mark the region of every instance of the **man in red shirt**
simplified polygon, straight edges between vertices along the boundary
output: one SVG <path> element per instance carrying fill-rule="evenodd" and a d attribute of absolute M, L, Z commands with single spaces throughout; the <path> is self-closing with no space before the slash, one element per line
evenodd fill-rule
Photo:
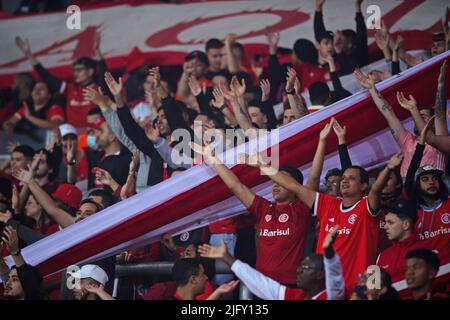
<path fill-rule="evenodd" d="M 316 192 L 304 187 L 288 175 L 279 172 L 261 161 L 257 161 L 256 166 L 260 167 L 262 173 L 267 174 L 274 182 L 292 192 L 309 208 L 313 209 L 313 214 L 318 217 L 320 224 L 317 253 L 323 253 L 322 243 L 328 233 L 332 231 L 337 224 L 341 226 L 334 247 L 337 253 L 342 259 L 344 278 L 348 289 L 352 288 L 357 282 L 359 274 L 363 273 L 368 266 L 374 263 L 376 258 L 379 230 L 378 214 L 380 206 L 381 191 L 388 180 L 390 172 L 400 165 L 402 158 L 399 153 L 392 157 L 371 188 L 367 196 L 363 196 L 369 190 L 369 175 L 361 166 L 351 166 L 344 171 L 340 185 L 342 198 L 335 198 Z"/>
<path fill-rule="evenodd" d="M 66 110 L 67 122 L 78 128 L 87 128 L 86 119 L 87 113 L 96 105 L 84 98 L 82 90 L 87 87 L 93 87 L 96 91 L 98 86 L 94 83 L 95 79 L 94 77 L 96 68 L 98 63 L 100 79 L 102 79 L 106 69 L 106 65 L 100 50 L 100 37 L 98 35 L 94 45 L 94 50 L 96 55 L 95 60 L 87 57 L 82 57 L 73 62 L 73 82 L 69 83 L 61 80 L 55 77 L 44 68 L 35 57 L 30 48 L 28 41 L 17 36 L 16 43 L 19 48 L 28 59 L 41 78 L 49 87 L 51 91 L 63 94 L 66 98 Z"/>
<path fill-rule="evenodd" d="M 450 204 L 448 191 L 442 179 L 443 172 L 431 166 L 427 165 L 422 167 L 416 172 L 415 179 L 416 183 L 414 193 L 420 205 L 416 227 L 420 240 L 426 242 L 428 248 L 438 251 L 439 257 L 443 263 L 448 263 L 450 256 Z"/>
<path fill-rule="evenodd" d="M 407 253 L 415 249 L 424 247 L 423 242 L 419 241 L 417 234 L 415 232 L 415 225 L 418 219 L 417 206 L 414 202 L 407 200 L 398 200 L 388 205 L 385 217 L 385 223 L 384 228 L 386 231 L 388 239 L 392 241 L 392 246 L 384 250 L 379 256 L 377 260 L 377 265 L 386 270 L 391 276 L 393 282 L 398 281 L 404 278 L 406 267 L 406 262 L 405 257 Z"/>
<path fill-rule="evenodd" d="M 272 187 L 272 194 L 275 202 L 273 203 L 253 193 L 250 189 L 240 182 L 236 175 L 217 159 L 209 154 L 204 155 L 213 165 L 218 174 L 228 187 L 244 205 L 252 215 L 256 217 L 259 232 L 256 262 L 256 269 L 266 275 L 285 285 L 295 285 L 296 279 L 296 270 L 303 257 L 307 234 L 309 229 L 310 221 L 309 209 L 297 199 L 295 194 L 276 183 Z M 300 171 L 291 167 L 283 167 L 280 174 L 290 177 L 299 185 L 303 182 L 303 177 Z"/>

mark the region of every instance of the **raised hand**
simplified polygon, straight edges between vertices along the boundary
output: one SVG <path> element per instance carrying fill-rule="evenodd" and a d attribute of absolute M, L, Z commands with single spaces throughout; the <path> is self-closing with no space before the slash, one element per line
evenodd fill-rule
<path fill-rule="evenodd" d="M 294 68 L 290 68 L 289 66 L 287 73 L 286 82 L 285 91 L 290 92 L 292 92 L 295 86 L 296 80 L 298 80 L 296 72 Z"/>
<path fill-rule="evenodd" d="M 5 226 L 3 230 L 2 240 L 5 244 L 7 247 L 9 252 L 17 252 L 19 249 L 19 242 L 17 234 L 16 229 L 10 226 Z"/>
<path fill-rule="evenodd" d="M 158 89 L 161 85 L 161 79 L 159 67 L 154 67 L 149 69 L 149 74 L 150 76 L 153 80 L 154 85 L 155 89 Z"/>
<path fill-rule="evenodd" d="M 370 89 L 374 88 L 375 84 L 375 83 L 374 79 L 370 76 L 366 76 L 366 75 L 362 73 L 360 69 L 355 69 L 354 74 L 355 77 L 360 84 L 365 88 L 370 90 Z"/>
<path fill-rule="evenodd" d="M 15 40 L 16 44 L 17 47 L 26 55 L 30 53 L 31 53 L 31 49 L 29 44 L 28 39 L 21 38 L 20 36 L 16 36 Z"/>
<path fill-rule="evenodd" d="M 269 163 L 262 157 L 262 155 L 255 150 L 254 149 L 252 155 L 248 155 L 241 152 L 238 156 L 240 163 L 244 163 L 249 166 L 261 168 L 262 167 L 268 167 Z"/>
<path fill-rule="evenodd" d="M 315 0 L 316 7 L 316 11 L 322 11 L 323 6 L 326 0 Z"/>
<path fill-rule="evenodd" d="M 241 79 L 241 83 L 240 84 L 236 76 L 233 76 L 232 80 L 231 81 L 230 87 L 234 94 L 238 97 L 243 97 L 246 91 L 246 87 L 245 78 Z"/>
<path fill-rule="evenodd" d="M 268 79 L 264 79 L 260 81 L 260 86 L 262 93 L 262 99 L 261 97 L 262 102 L 268 101 L 270 96 L 271 86 L 270 82 Z"/>
<path fill-rule="evenodd" d="M 96 180 L 101 184 L 110 186 L 115 182 L 110 173 L 107 171 L 103 169 L 99 168 L 97 168 L 95 175 Z"/>
<path fill-rule="evenodd" d="M 67 144 L 67 148 L 66 159 L 68 163 L 71 163 L 76 158 L 76 154 L 75 141 L 71 141 L 71 142 Z"/>
<path fill-rule="evenodd" d="M 389 48 L 389 40 L 390 42 L 389 34 L 382 29 L 375 31 L 375 39 L 376 43 L 379 48 L 379 49 L 383 51 Z"/>
<path fill-rule="evenodd" d="M 337 225 L 333 227 L 332 231 L 327 234 L 325 238 L 322 247 L 323 245 L 323 249 L 327 249 L 328 248 L 336 241 L 340 225 Z"/>
<path fill-rule="evenodd" d="M 192 74 L 188 79 L 188 84 L 192 94 L 195 96 L 198 96 L 202 91 L 202 90 L 199 85 L 197 80 Z"/>
<path fill-rule="evenodd" d="M 223 97 L 229 101 L 237 101 L 237 97 L 233 91 L 228 89 L 226 85 L 224 83 L 220 82 L 219 85 L 219 89 L 220 93 L 222 96 Z"/>
<path fill-rule="evenodd" d="M 84 288 L 89 292 L 98 295 L 99 293 L 104 291 L 104 286 L 101 284 L 98 286 L 91 283 L 87 283 Z"/>
<path fill-rule="evenodd" d="M 400 35 L 398 35 L 393 45 L 393 46 L 392 50 L 394 51 L 398 51 L 402 48 L 404 40 L 404 38 Z"/>
<path fill-rule="evenodd" d="M 346 126 L 342 127 L 341 126 L 336 119 L 333 124 L 333 129 L 340 142 L 339 141 L 340 145 L 342 140 L 346 141 L 345 140 L 346 132 Z"/>
<path fill-rule="evenodd" d="M 144 126 L 144 128 L 146 135 L 151 142 L 156 143 L 160 136 L 160 133 L 158 129 L 154 127 L 151 123 L 148 123 L 148 124 Z"/>
<path fill-rule="evenodd" d="M 190 146 L 193 151 L 200 155 L 202 155 L 205 162 L 208 165 L 220 164 L 220 161 L 214 156 L 213 151 L 206 141 L 205 142 L 205 146 L 202 146 L 197 144 L 193 142 L 190 142 Z"/>
<path fill-rule="evenodd" d="M 232 280 L 231 282 L 225 283 L 221 285 L 216 289 L 218 293 L 223 294 L 231 293 L 237 286 L 238 285 L 240 281 L 238 280 Z"/>
<path fill-rule="evenodd" d="M 411 95 L 409 95 L 409 99 L 406 99 L 403 93 L 398 91 L 396 95 L 398 103 L 405 109 L 411 111 L 409 112 L 416 110 L 417 108 L 417 102 L 413 96 Z"/>
<path fill-rule="evenodd" d="M 220 88 L 214 88 L 213 93 L 214 99 L 212 100 L 211 101 L 212 106 L 219 109 L 225 105 L 225 101 L 224 97 L 219 89 Z"/>
<path fill-rule="evenodd" d="M 192 61 L 184 62 L 183 67 L 183 71 L 186 75 L 190 76 L 194 72 L 195 68 L 195 64 L 194 66 L 195 60 L 190 60 Z"/>
<path fill-rule="evenodd" d="M 394 154 L 390 159 L 387 164 L 388 169 L 392 170 L 399 166 L 401 163 L 403 159 L 403 156 L 401 152 Z"/>
<path fill-rule="evenodd" d="M 225 36 L 225 42 L 227 45 L 231 45 L 236 42 L 237 36 L 238 35 L 234 33 L 230 33 Z"/>
<path fill-rule="evenodd" d="M 270 28 L 266 27 L 266 32 L 265 32 L 268 43 L 269 44 L 270 54 L 276 54 L 277 49 L 279 44 L 280 39 L 280 35 L 279 32 L 273 32 Z"/>
<path fill-rule="evenodd" d="M 104 78 L 107 85 L 109 89 L 114 96 L 120 96 L 123 88 L 122 77 L 119 77 L 119 81 L 117 82 L 109 72 L 106 72 Z"/>
<path fill-rule="evenodd" d="M 331 131 L 331 127 L 332 128 L 335 121 L 335 120 L 333 117 L 330 122 L 326 124 L 324 128 L 321 131 L 319 136 L 321 141 L 326 141 Z"/>
<path fill-rule="evenodd" d="M 28 170 L 22 168 L 14 172 L 13 171 L 13 176 L 17 179 L 27 184 L 31 182 L 34 177 L 34 173 L 31 167 L 31 165 L 28 165 Z"/>
<path fill-rule="evenodd" d="M 31 169 L 33 173 L 36 171 L 39 164 L 43 156 L 43 151 L 40 151 L 33 159 L 32 163 L 31 164 Z"/>
<path fill-rule="evenodd" d="M 214 259 L 221 259 L 225 257 L 228 253 L 228 251 L 225 242 L 222 240 L 220 240 L 221 244 L 217 247 L 212 246 L 208 244 L 204 244 L 199 246 L 198 248 L 198 252 L 199 252 L 201 257 L 209 258 Z"/>
<path fill-rule="evenodd" d="M 103 94 L 100 87 L 96 90 L 91 87 L 87 87 L 83 89 L 83 95 L 85 99 L 86 100 L 92 102 L 97 105 L 100 106 L 106 106 L 107 104 L 107 100 L 105 96 Z"/>
<path fill-rule="evenodd" d="M 163 233 L 161 240 L 164 245 L 171 251 L 173 252 L 176 251 L 176 247 L 177 248 L 173 239 L 172 235 L 168 234 L 170 233 L 165 233 L 164 235 Z"/>

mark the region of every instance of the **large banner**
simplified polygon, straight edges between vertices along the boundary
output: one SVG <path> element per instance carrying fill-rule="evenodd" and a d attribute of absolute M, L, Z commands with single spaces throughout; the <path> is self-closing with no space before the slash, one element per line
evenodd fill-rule
<path fill-rule="evenodd" d="M 126 4 L 88 9 L 82 9 L 80 13 L 81 30 L 68 30 L 66 23 L 69 15 L 65 12 L 13 17 L 0 20 L 0 87 L 10 86 L 13 76 L 19 72 L 33 70 L 15 44 L 15 36 L 19 35 L 29 39 L 33 51 L 39 60 L 56 75 L 70 80 L 71 74 L 70 63 L 79 56 L 93 56 L 94 33 L 100 32 L 102 37 L 101 49 L 105 54 L 109 68 L 116 69 L 143 57 L 150 58 L 153 64 L 182 64 L 185 53 L 197 49 L 203 50 L 206 40 L 212 37 L 224 38 L 227 33 L 236 33 L 240 42 L 245 44 L 247 55 L 260 54 L 267 54 L 266 39 L 264 35 L 267 26 L 281 33 L 280 46 L 291 48 L 297 38 L 306 38 L 313 40 L 313 21 L 315 5 L 314 0 L 257 0 L 253 1 L 216 1 L 185 4 L 153 4 L 134 6 Z M 378 5 L 380 16 L 392 33 L 400 32 L 404 36 L 406 49 L 428 49 L 431 45 L 431 33 L 441 29 L 440 19 L 448 2 L 444 0 L 410 0 L 406 1 L 382 0 L 363 2 L 363 13 L 366 18 L 376 18 L 376 12 L 371 10 L 367 11 L 368 6 Z M 351 28 L 355 30 L 354 13 L 354 0 L 340 0 L 338 1 L 327 1 L 324 7 L 325 25 L 330 30 Z M 369 30 L 369 42 L 372 50 L 378 51 L 373 44 L 373 30 Z M 132 51 L 141 53 L 129 56 Z"/>
<path fill-rule="evenodd" d="M 48 275 L 74 264 L 116 254 L 126 249 L 158 241 L 164 232 L 175 234 L 220 220 L 244 212 L 244 207 L 232 194 L 212 169 L 204 165 L 198 165 L 144 191 L 23 249 L 23 256 L 28 263 L 37 267 L 43 275 Z M 266 146 L 265 149 L 279 147 L 279 164 L 299 167 L 307 175 L 317 146 L 319 133 L 332 116 L 348 128 L 347 139 L 352 161 L 369 169 L 385 162 L 398 148 L 392 137 L 387 131 L 387 123 L 374 104 L 368 92 L 363 90 L 322 110 L 299 119 L 277 130 L 279 137 L 279 144 Z M 450 56 L 448 51 L 379 84 L 378 88 L 386 99 L 390 103 L 401 120 L 409 118 L 409 113 L 397 104 L 395 94 L 400 90 L 407 94 L 412 94 L 421 106 L 433 106 L 439 71 L 442 61 Z M 260 174 L 259 170 L 242 164 L 229 164 L 230 169 L 239 176 L 241 181 L 265 198 L 271 198 L 269 177 Z M 327 144 L 324 170 L 340 166 L 336 153 L 338 144 L 335 136 L 331 135 Z M 264 150 L 261 138 L 236 147 L 238 152 L 248 152 L 253 149 Z M 232 163 L 231 158 L 237 153 L 234 148 L 223 154 L 226 163 Z"/>

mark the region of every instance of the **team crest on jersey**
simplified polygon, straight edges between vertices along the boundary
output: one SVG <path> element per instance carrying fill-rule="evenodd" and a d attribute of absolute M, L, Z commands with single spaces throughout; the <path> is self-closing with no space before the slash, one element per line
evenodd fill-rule
<path fill-rule="evenodd" d="M 450 222 L 450 214 L 448 213 L 446 213 L 442 215 L 441 218 L 442 223 L 447 224 L 449 224 Z"/>
<path fill-rule="evenodd" d="M 278 220 L 280 223 L 284 223 L 288 221 L 289 217 L 288 214 L 284 213 L 285 214 L 281 214 L 278 219 Z"/>
<path fill-rule="evenodd" d="M 187 241 L 189 238 L 190 237 L 189 232 L 185 232 L 180 235 L 180 240 L 183 241 Z"/>
<path fill-rule="evenodd" d="M 353 224 L 356 222 L 357 216 L 356 214 L 352 214 L 348 219 L 348 223 Z"/>
<path fill-rule="evenodd" d="M 272 215 L 266 214 L 265 217 L 266 222 L 267 222 L 271 221 L 272 217 Z"/>

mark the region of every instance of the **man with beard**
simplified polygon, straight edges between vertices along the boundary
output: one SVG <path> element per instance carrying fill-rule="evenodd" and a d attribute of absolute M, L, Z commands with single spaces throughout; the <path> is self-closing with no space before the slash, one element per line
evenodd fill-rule
<path fill-rule="evenodd" d="M 89 264 L 81 267 L 79 274 L 74 275 L 69 273 L 68 276 L 72 276 L 74 278 L 75 282 L 74 286 L 72 290 L 73 295 L 76 300 L 116 300 L 112 296 L 105 291 L 105 286 L 109 279 L 106 273 L 103 269 L 96 265 Z"/>

